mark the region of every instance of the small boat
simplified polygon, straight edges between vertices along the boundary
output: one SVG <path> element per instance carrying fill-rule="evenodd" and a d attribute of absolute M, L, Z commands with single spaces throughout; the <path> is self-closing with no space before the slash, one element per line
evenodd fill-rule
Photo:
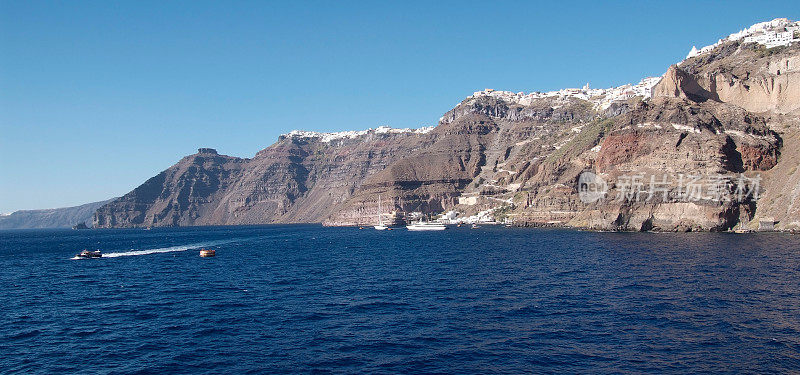
<path fill-rule="evenodd" d="M 477 229 L 481 227 L 476 224 L 472 224 L 471 227 L 471 229 Z"/>
<path fill-rule="evenodd" d="M 81 258 L 98 258 L 102 257 L 102 253 L 98 250 L 92 251 L 87 250 L 83 250 L 83 251 L 76 255 L 76 257 Z"/>
<path fill-rule="evenodd" d="M 419 221 L 418 223 L 412 224 L 405 227 L 410 231 L 435 231 L 444 230 L 448 228 L 440 223 L 436 223 Z"/>
<path fill-rule="evenodd" d="M 211 257 L 215 256 L 215 250 L 213 249 L 201 249 L 200 252 L 200 257 Z"/>
<path fill-rule="evenodd" d="M 387 230 L 388 226 L 384 225 L 382 217 L 382 206 L 381 197 L 379 194 L 378 205 L 378 224 L 374 226 L 375 231 L 376 230 Z"/>

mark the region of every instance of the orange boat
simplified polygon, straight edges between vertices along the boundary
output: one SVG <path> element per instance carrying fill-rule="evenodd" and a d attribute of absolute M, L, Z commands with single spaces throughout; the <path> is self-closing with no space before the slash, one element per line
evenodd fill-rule
<path fill-rule="evenodd" d="M 200 252 L 200 257 L 211 257 L 215 256 L 215 250 L 211 249 L 201 249 Z"/>

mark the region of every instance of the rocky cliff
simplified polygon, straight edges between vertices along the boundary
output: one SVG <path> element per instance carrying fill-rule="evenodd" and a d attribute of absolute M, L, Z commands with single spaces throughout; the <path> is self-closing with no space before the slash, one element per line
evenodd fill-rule
<path fill-rule="evenodd" d="M 198 153 L 187 157 L 117 200 L 100 208 L 95 215 L 93 224 L 97 227 L 187 226 L 192 225 L 236 225 L 293 222 L 321 222 L 330 214 L 331 208 L 342 202 L 359 190 L 366 177 L 380 172 L 399 158 L 413 154 L 414 150 L 425 145 L 428 138 L 424 132 L 398 131 L 394 129 L 381 128 L 329 140 L 325 134 L 302 133 L 284 135 L 273 145 L 261 151 L 250 160 L 221 155 L 212 149 L 200 149 Z"/>
<path fill-rule="evenodd" d="M 779 228 L 791 228 L 800 224 L 800 207 L 798 186 L 800 91 L 800 43 L 770 49 L 738 39 L 724 41 L 668 69 L 660 79 L 645 79 L 641 83 L 608 90 L 569 89 L 551 93 L 518 94 L 486 90 L 472 95 L 444 114 L 435 128 L 422 130 L 378 128 L 360 132 L 329 133 L 291 132 L 249 160 L 219 155 L 212 149 L 201 149 L 124 196 L 100 208 L 93 217 L 95 227 L 162 226 L 307 222 L 323 222 L 329 225 L 358 225 L 376 222 L 379 195 L 385 211 L 436 213 L 454 210 L 465 216 L 492 209 L 520 225 L 562 225 L 609 230 L 722 230 L 755 225 L 766 218 L 779 222 Z M 586 186 L 602 187 L 602 193 L 586 195 Z"/>
<path fill-rule="evenodd" d="M 100 207 L 108 203 L 113 200 L 105 200 L 107 201 L 95 202 L 77 206 L 51 209 L 29 210 L 24 210 L 16 211 L 8 215 L 0 216 L 0 229 L 27 229 L 58 228 L 69 228 L 77 224 L 82 223 L 91 224 L 94 212 Z"/>

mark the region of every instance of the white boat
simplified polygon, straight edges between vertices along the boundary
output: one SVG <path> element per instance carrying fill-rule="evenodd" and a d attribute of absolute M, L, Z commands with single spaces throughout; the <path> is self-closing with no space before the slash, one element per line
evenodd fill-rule
<path fill-rule="evenodd" d="M 92 251 L 88 250 L 84 250 L 75 256 L 78 258 L 98 258 L 102 257 L 102 255 L 101 251 L 97 250 Z"/>
<path fill-rule="evenodd" d="M 444 230 L 448 228 L 440 223 L 436 223 L 419 221 L 419 222 L 407 226 L 406 228 L 410 231 L 435 231 Z"/>
<path fill-rule="evenodd" d="M 378 217 L 379 224 L 374 226 L 374 229 L 379 230 L 384 230 L 388 229 L 388 225 L 387 227 L 383 222 L 382 215 L 382 206 L 381 197 L 379 194 Z"/>

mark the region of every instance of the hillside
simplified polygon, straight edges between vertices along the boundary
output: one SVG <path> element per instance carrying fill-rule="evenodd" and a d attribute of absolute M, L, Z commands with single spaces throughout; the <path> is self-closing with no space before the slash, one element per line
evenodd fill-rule
<path fill-rule="evenodd" d="M 94 212 L 100 207 L 112 201 L 114 199 L 103 201 L 95 202 L 73 207 L 33 210 L 23 210 L 17 211 L 5 216 L 0 216 L 0 229 L 23 229 L 46 228 L 69 228 L 80 223 L 85 223 L 91 225 Z"/>
<path fill-rule="evenodd" d="M 775 45 L 770 33 L 790 35 L 798 24 L 780 19 L 752 26 L 699 50 L 694 48 L 687 59 L 666 69 L 665 75 L 610 89 L 568 89 L 546 93 L 515 93 L 491 90 L 477 91 L 443 115 L 436 127 L 416 130 L 381 128 L 366 131 L 334 133 L 291 132 L 249 160 L 220 155 L 211 149 L 201 149 L 124 196 L 98 209 L 93 220 L 95 227 L 118 227 L 320 222 L 330 225 L 361 225 L 376 221 L 378 195 L 384 200 L 384 211 L 418 212 L 436 214 L 456 210 L 462 217 L 495 210 L 519 225 L 558 225 L 607 230 L 720 230 L 757 225 L 758 220 L 776 220 L 780 229 L 800 227 L 797 175 L 800 103 L 800 42 L 788 40 L 785 45 Z M 605 194 L 587 200 L 583 194 L 587 185 L 604 186 Z"/>

